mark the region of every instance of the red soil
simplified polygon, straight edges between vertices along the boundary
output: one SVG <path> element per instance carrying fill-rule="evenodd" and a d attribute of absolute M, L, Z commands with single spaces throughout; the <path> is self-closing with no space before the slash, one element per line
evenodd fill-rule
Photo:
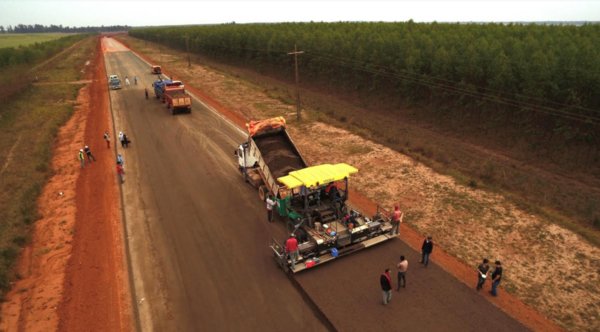
<path fill-rule="evenodd" d="M 103 136 L 105 131 L 112 132 L 112 126 L 103 57 L 99 39 L 95 57 L 94 80 L 90 93 L 90 103 L 93 107 L 89 109 L 86 121 L 86 129 L 83 142 L 91 148 L 98 161 L 88 164 L 80 173 L 76 188 L 76 229 L 71 258 L 67 267 L 64 285 L 63 299 L 58 308 L 59 331 L 132 331 L 133 327 L 131 301 L 125 257 L 123 229 L 120 210 L 120 203 L 115 164 L 116 157 L 113 149 L 107 149 Z"/>
<path fill-rule="evenodd" d="M 31 243 L 21 255 L 17 270 L 23 278 L 15 283 L 12 290 L 6 296 L 8 302 L 2 303 L 0 331 L 56 331 L 58 324 L 57 306 L 61 298 L 65 273 L 65 267 L 71 256 L 76 210 L 76 185 L 79 172 L 79 164 L 73 162 L 73 156 L 83 143 L 86 109 L 89 105 L 89 86 L 80 90 L 77 101 L 81 105 L 68 122 L 60 130 L 54 143 L 51 165 L 54 174 L 45 185 L 38 202 L 38 212 L 41 218 L 34 223 Z"/>

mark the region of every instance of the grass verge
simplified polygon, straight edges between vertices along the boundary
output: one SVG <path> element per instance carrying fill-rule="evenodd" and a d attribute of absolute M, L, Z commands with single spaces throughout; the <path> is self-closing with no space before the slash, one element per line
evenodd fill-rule
<path fill-rule="evenodd" d="M 12 280 L 18 278 L 13 269 L 20 252 L 30 239 L 30 231 L 37 218 L 37 200 L 46 181 L 51 176 L 50 163 L 53 147 L 53 141 L 59 129 L 70 117 L 73 113 L 80 85 L 55 84 L 40 86 L 29 86 L 22 92 L 13 96 L 11 100 L 0 107 L 0 296 L 10 289 Z M 94 51 L 97 37 L 90 37 L 56 62 L 51 68 L 39 71 L 50 75 L 61 81 L 71 81 L 80 80 L 83 74 L 81 70 L 90 55 Z M 76 152 L 72 157 L 76 161 Z"/>

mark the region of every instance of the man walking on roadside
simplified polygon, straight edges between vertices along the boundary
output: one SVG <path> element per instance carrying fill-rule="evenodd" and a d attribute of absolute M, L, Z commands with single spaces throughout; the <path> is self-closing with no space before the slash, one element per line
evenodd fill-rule
<path fill-rule="evenodd" d="M 125 82 L 128 87 L 130 84 L 130 80 L 129 82 L 127 75 L 125 78 Z"/>
<path fill-rule="evenodd" d="M 388 269 L 386 269 L 384 274 L 382 274 L 380 278 L 380 282 L 383 293 L 383 300 L 382 305 L 386 305 L 391 301 L 392 293 L 392 284 L 391 279 L 390 277 L 391 271 L 388 267 Z"/>
<path fill-rule="evenodd" d="M 393 215 L 391 225 L 392 223 L 392 229 L 391 234 L 393 237 L 394 233 L 394 229 L 397 236 L 398 234 L 399 236 L 399 230 L 400 224 L 402 221 L 402 219 L 403 215 L 398 206 L 395 206 L 395 210 Z"/>
<path fill-rule="evenodd" d="M 87 155 L 88 162 L 92 163 L 91 162 L 91 157 L 95 162 L 96 160 L 92 153 L 91 152 L 90 148 L 87 146 L 85 146 L 85 152 Z"/>
<path fill-rule="evenodd" d="M 496 261 L 495 264 L 495 269 L 493 273 L 492 274 L 492 288 L 490 292 L 493 296 L 498 297 L 497 288 L 501 281 L 502 277 L 503 270 L 500 261 Z"/>
<path fill-rule="evenodd" d="M 421 263 L 424 267 L 428 266 L 430 254 L 431 254 L 433 249 L 432 236 L 428 236 L 424 241 L 422 247 L 422 256 Z"/>
<path fill-rule="evenodd" d="M 122 147 L 124 147 L 123 134 L 124 133 L 120 132 L 119 133 L 118 137 L 122 145 Z"/>
<path fill-rule="evenodd" d="M 276 204 L 276 203 L 272 195 L 270 193 L 267 199 L 266 199 L 268 214 L 268 220 L 269 222 L 273 222 L 273 208 Z"/>
<path fill-rule="evenodd" d="M 400 255 L 400 262 L 397 266 L 398 270 L 398 284 L 397 291 L 399 291 L 401 286 L 401 282 L 404 281 L 404 283 L 403 287 L 406 288 L 406 272 L 408 267 L 408 263 L 404 255 Z"/>
<path fill-rule="evenodd" d="M 137 85 L 138 80 L 136 75 L 135 77 L 134 75 L 134 84 Z"/>
<path fill-rule="evenodd" d="M 110 136 L 109 136 L 107 131 L 105 131 L 104 139 L 106 140 L 107 148 L 110 149 L 110 140 L 111 140 Z"/>
<path fill-rule="evenodd" d="M 488 264 L 488 259 L 483 259 L 482 265 L 481 263 L 477 268 L 478 272 L 478 283 L 476 288 L 477 290 L 478 291 L 482 289 L 487 277 L 488 272 L 490 268 Z"/>
<path fill-rule="evenodd" d="M 124 174 L 122 166 L 117 162 L 117 169 L 121 183 L 125 183 L 124 178 L 123 174 Z"/>
<path fill-rule="evenodd" d="M 298 245 L 297 239 L 296 239 L 294 234 L 292 234 L 288 240 L 286 242 L 286 254 L 289 258 L 291 261 L 291 266 L 292 270 L 295 270 L 295 263 L 298 259 L 299 258 Z"/>
<path fill-rule="evenodd" d="M 123 174 L 124 172 L 124 161 L 121 155 L 122 154 L 118 154 L 117 160 L 118 164 L 120 164 L 123 170 Z"/>
<path fill-rule="evenodd" d="M 83 149 L 80 149 L 79 156 L 79 158 L 81 162 L 81 167 L 83 170 L 84 166 L 84 153 Z"/>
<path fill-rule="evenodd" d="M 148 89 L 146 87 L 145 90 L 145 98 L 148 99 L 149 97 L 148 93 Z"/>

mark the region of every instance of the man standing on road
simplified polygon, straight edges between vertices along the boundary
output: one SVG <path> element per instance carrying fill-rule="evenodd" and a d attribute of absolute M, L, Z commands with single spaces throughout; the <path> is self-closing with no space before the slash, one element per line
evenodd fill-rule
<path fill-rule="evenodd" d="M 149 97 L 148 93 L 148 89 L 146 87 L 145 90 L 145 98 L 148 99 Z"/>
<path fill-rule="evenodd" d="M 502 277 L 503 270 L 500 261 L 496 261 L 495 264 L 495 269 L 492 275 L 492 290 L 489 292 L 494 296 L 498 297 L 497 288 L 501 281 Z"/>
<path fill-rule="evenodd" d="M 118 154 L 117 160 L 118 164 L 120 164 L 123 170 L 123 174 L 124 172 L 124 161 L 121 155 L 122 154 Z"/>
<path fill-rule="evenodd" d="M 129 82 L 127 75 L 125 78 L 125 82 L 128 87 L 130 84 L 130 80 Z"/>
<path fill-rule="evenodd" d="M 268 220 L 269 222 L 273 222 L 273 208 L 276 204 L 276 203 L 272 195 L 269 194 L 268 198 L 266 199 L 268 214 Z"/>
<path fill-rule="evenodd" d="M 124 174 L 122 166 L 117 162 L 117 169 L 121 183 L 125 183 L 124 178 L 123 174 Z"/>
<path fill-rule="evenodd" d="M 387 306 L 387 303 L 391 301 L 392 293 L 392 284 L 390 276 L 391 272 L 390 268 L 386 269 L 384 274 L 382 274 L 380 278 L 380 282 L 383 293 L 383 300 L 382 304 Z"/>
<path fill-rule="evenodd" d="M 424 241 L 422 247 L 422 254 L 421 265 L 422 263 L 424 267 L 427 267 L 429 262 L 429 257 L 432 252 L 433 249 L 432 236 L 428 236 Z"/>
<path fill-rule="evenodd" d="M 84 153 L 83 149 L 80 149 L 79 156 L 79 158 L 81 162 L 81 167 L 83 170 L 84 166 Z"/>
<path fill-rule="evenodd" d="M 291 266 L 292 270 L 295 270 L 295 263 L 298 259 L 299 258 L 298 245 L 297 239 L 296 239 L 294 234 L 292 234 L 288 240 L 286 242 L 286 254 L 289 258 L 291 261 Z"/>
<path fill-rule="evenodd" d="M 478 272 L 478 283 L 476 288 L 477 290 L 478 291 L 482 289 L 487 277 L 487 274 L 490 268 L 488 264 L 488 259 L 483 259 L 482 265 L 481 263 L 477 268 Z"/>
<path fill-rule="evenodd" d="M 110 149 L 110 140 L 111 140 L 110 136 L 109 136 L 107 131 L 105 131 L 104 139 L 106 140 L 107 148 Z"/>
<path fill-rule="evenodd" d="M 123 133 L 121 132 L 120 131 L 118 137 L 122 145 L 122 147 L 124 147 L 123 138 Z"/>
<path fill-rule="evenodd" d="M 402 221 L 402 219 L 403 215 L 398 206 L 395 206 L 395 210 L 393 215 L 391 225 L 392 223 L 392 229 L 391 234 L 393 237 L 394 233 L 394 229 L 397 236 L 398 234 L 399 236 L 399 230 L 400 224 Z"/>
<path fill-rule="evenodd" d="M 135 77 L 134 75 L 134 84 L 137 85 L 138 80 L 136 75 Z"/>
<path fill-rule="evenodd" d="M 401 286 L 401 282 L 403 279 L 404 283 L 403 287 L 406 288 L 406 277 L 405 279 L 407 269 L 408 267 L 408 263 L 404 255 L 400 255 L 400 262 L 397 266 L 398 270 L 398 286 L 397 291 L 399 291 Z"/>
<path fill-rule="evenodd" d="M 88 162 L 92 163 L 91 162 L 91 161 L 90 157 L 91 159 L 92 157 L 95 162 L 96 160 L 92 153 L 91 152 L 90 148 L 87 146 L 85 146 L 85 152 L 87 155 Z"/>

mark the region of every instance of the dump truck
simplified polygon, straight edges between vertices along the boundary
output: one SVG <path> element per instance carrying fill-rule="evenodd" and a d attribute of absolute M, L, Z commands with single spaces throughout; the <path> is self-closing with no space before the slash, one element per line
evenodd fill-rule
<path fill-rule="evenodd" d="M 165 91 L 164 95 L 166 104 L 168 109 L 171 109 L 173 115 L 180 113 L 191 113 L 191 96 L 186 93 L 183 85 L 177 83 L 165 84 Z"/>
<path fill-rule="evenodd" d="M 171 109 L 173 115 L 180 113 L 191 113 L 191 96 L 185 92 L 185 87 L 181 81 L 159 80 L 152 84 L 157 99 L 161 99 L 163 103 L 167 103 L 167 108 Z"/>
<path fill-rule="evenodd" d="M 151 74 L 162 74 L 162 71 L 161 66 L 152 66 L 151 70 Z"/>
<path fill-rule="evenodd" d="M 377 205 L 376 215 L 369 218 L 360 211 L 348 204 L 350 175 L 359 172 L 355 167 L 342 163 L 333 165 L 327 164 L 309 167 L 300 153 L 286 130 L 285 120 L 281 117 L 247 124 L 249 134 L 248 141 L 240 144 L 234 153 L 238 160 L 238 167 L 244 179 L 257 189 L 262 202 L 269 195 L 273 195 L 276 202 L 275 211 L 286 224 L 289 234 L 295 235 L 299 244 L 299 259 L 293 270 L 285 251 L 285 240 L 271 239 L 270 247 L 275 260 L 283 270 L 296 273 L 393 238 L 390 234 L 392 229 L 390 213 Z"/>
<path fill-rule="evenodd" d="M 279 185 L 277 178 L 287 175 L 291 171 L 302 169 L 308 166 L 285 129 L 285 121 L 282 117 L 256 122 L 250 122 L 247 126 L 250 133 L 248 137 L 248 141 L 238 147 L 234 154 L 238 157 L 238 168 L 242 172 L 244 179 L 258 190 L 260 198 L 264 201 L 269 194 L 275 197 L 281 197 L 279 190 Z"/>

